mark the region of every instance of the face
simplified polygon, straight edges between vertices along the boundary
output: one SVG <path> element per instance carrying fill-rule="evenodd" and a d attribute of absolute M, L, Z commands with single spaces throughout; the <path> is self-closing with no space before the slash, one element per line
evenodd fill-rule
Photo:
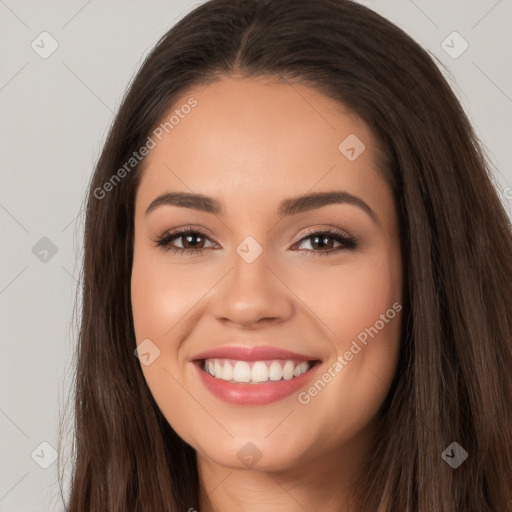
<path fill-rule="evenodd" d="M 365 124 L 340 104 L 306 86 L 265 80 L 231 77 L 189 92 L 174 106 L 181 114 L 171 129 L 157 131 L 136 194 L 134 257 L 131 284 L 131 296 L 137 344 L 141 344 L 141 368 L 155 400 L 175 432 L 196 450 L 199 459 L 233 468 L 283 470 L 307 463 L 322 463 L 335 456 L 357 457 L 373 434 L 372 426 L 396 371 L 400 336 L 402 276 L 397 218 L 391 191 L 377 170 L 376 140 Z M 179 197 L 176 193 L 205 195 L 201 198 Z M 180 108 L 189 102 L 194 108 Z"/>

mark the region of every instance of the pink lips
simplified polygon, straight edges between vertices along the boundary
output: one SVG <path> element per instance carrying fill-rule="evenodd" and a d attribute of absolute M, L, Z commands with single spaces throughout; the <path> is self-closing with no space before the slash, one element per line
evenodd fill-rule
<path fill-rule="evenodd" d="M 268 346 L 235 347 L 222 347 L 205 351 L 194 356 L 192 360 L 205 387 L 216 397 L 230 404 L 241 405 L 264 405 L 280 400 L 300 390 L 315 376 L 320 365 L 315 363 L 306 373 L 288 380 L 268 381 L 260 384 L 234 383 L 213 377 L 203 369 L 205 359 L 232 359 L 246 361 L 256 361 L 276 359 L 310 361 L 318 363 L 318 359 L 286 350 Z"/>
<path fill-rule="evenodd" d="M 192 357 L 193 360 L 216 359 L 233 359 L 247 361 L 255 361 L 275 359 L 294 360 L 309 361 L 318 359 L 275 347 L 269 346 L 250 346 L 248 347 L 226 346 L 205 351 Z"/>

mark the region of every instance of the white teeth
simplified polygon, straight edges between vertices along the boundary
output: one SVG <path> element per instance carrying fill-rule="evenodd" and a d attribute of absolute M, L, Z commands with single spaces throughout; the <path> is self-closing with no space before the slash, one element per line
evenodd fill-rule
<path fill-rule="evenodd" d="M 223 368 L 222 369 L 222 374 L 219 376 L 224 380 L 228 380 L 228 381 L 233 379 L 233 366 L 230 364 L 224 364 Z"/>
<path fill-rule="evenodd" d="M 251 379 L 251 371 L 250 367 L 248 363 L 244 361 L 238 361 L 235 365 L 233 372 L 233 380 L 240 382 L 249 382 Z"/>
<path fill-rule="evenodd" d="M 270 366 L 269 369 L 269 376 L 270 380 L 274 381 L 278 381 L 279 380 L 283 377 L 283 371 L 280 363 L 276 361 L 273 361 Z"/>
<path fill-rule="evenodd" d="M 308 363 L 307 362 L 303 362 L 300 364 L 301 368 L 301 374 L 306 372 L 308 371 L 310 367 Z"/>
<path fill-rule="evenodd" d="M 267 365 L 263 361 L 255 362 L 251 371 L 251 380 L 254 382 L 264 382 L 268 380 L 268 376 L 269 374 Z"/>
<path fill-rule="evenodd" d="M 203 369 L 212 376 L 227 381 L 242 383 L 258 383 L 270 381 L 289 380 L 306 372 L 310 369 L 310 363 L 304 361 L 300 362 L 291 360 L 284 361 L 280 360 L 250 362 L 221 359 L 210 359 L 205 360 Z"/>
<path fill-rule="evenodd" d="M 219 361 L 218 360 L 214 360 L 214 372 L 217 376 L 221 377 L 222 371 L 222 367 Z"/>
<path fill-rule="evenodd" d="M 294 366 L 294 365 L 292 361 L 287 361 L 284 366 L 283 371 L 283 377 L 285 380 L 289 380 L 293 378 Z"/>

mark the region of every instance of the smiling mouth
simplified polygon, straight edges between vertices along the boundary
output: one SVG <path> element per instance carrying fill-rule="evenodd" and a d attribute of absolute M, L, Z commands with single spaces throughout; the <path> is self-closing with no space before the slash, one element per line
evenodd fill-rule
<path fill-rule="evenodd" d="M 232 384 L 249 384 L 249 385 L 288 381 L 295 379 L 308 372 L 322 361 L 316 360 L 309 361 L 290 359 L 277 359 L 269 360 L 251 361 L 217 358 L 197 360 L 197 363 L 201 370 L 218 380 L 225 381 Z"/>

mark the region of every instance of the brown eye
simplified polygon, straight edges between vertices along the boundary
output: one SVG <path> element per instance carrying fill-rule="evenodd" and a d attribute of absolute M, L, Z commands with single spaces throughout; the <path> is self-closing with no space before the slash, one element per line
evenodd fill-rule
<path fill-rule="evenodd" d="M 157 241 L 157 246 L 162 248 L 165 252 L 172 251 L 177 254 L 199 255 L 212 246 L 204 246 L 209 239 L 205 234 L 200 231 L 191 229 L 182 229 L 184 230 L 163 234 Z M 302 238 L 295 246 L 300 245 L 305 241 L 309 241 L 311 249 L 307 248 L 303 250 L 314 255 L 327 255 L 340 252 L 342 250 L 352 250 L 356 248 L 357 244 L 355 237 L 350 236 L 334 231 L 327 230 L 323 231 L 317 230 Z M 172 242 L 176 240 L 181 240 L 181 247 Z"/>
<path fill-rule="evenodd" d="M 346 249 L 355 249 L 357 245 L 354 237 L 345 235 L 337 232 L 326 230 L 328 231 L 320 231 L 312 232 L 298 242 L 299 246 L 304 241 L 310 241 L 311 249 L 305 249 L 306 251 L 317 254 L 327 255 L 331 253 Z M 335 242 L 339 244 L 338 247 L 334 247 Z"/>
<path fill-rule="evenodd" d="M 170 250 L 177 254 L 190 253 L 194 253 L 201 254 L 205 249 L 205 242 L 210 239 L 200 231 L 189 229 L 185 229 L 180 231 L 165 234 L 157 240 L 157 246 L 162 248 L 166 252 Z M 182 246 L 176 246 L 172 241 L 181 239 Z"/>

